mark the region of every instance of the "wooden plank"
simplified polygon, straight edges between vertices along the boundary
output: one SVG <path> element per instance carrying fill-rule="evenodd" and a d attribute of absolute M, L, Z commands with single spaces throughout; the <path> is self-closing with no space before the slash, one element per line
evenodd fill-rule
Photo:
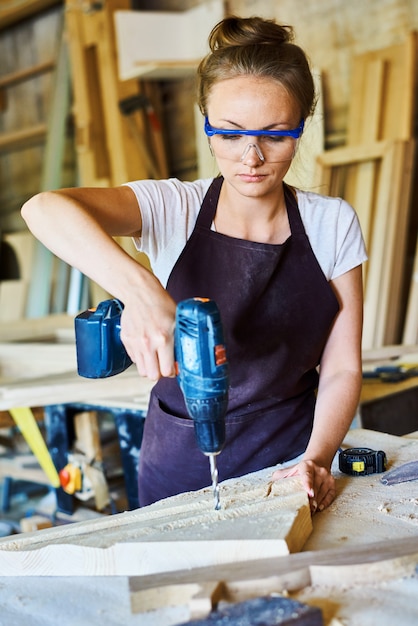
<path fill-rule="evenodd" d="M 114 17 L 115 21 L 119 79 L 124 80 L 141 77 L 147 79 L 170 79 L 186 74 L 191 75 L 196 69 L 199 61 L 207 53 L 207 36 L 211 28 L 225 16 L 223 2 L 219 0 L 211 0 L 185 11 L 139 11 L 121 10 L 116 12 Z M 160 36 L 156 38 L 154 32 L 159 32 Z"/>
<path fill-rule="evenodd" d="M 40 75 L 41 74 L 48 72 L 54 69 L 55 65 L 54 61 L 48 61 L 41 63 L 39 63 L 31 67 L 20 70 L 7 74 L 2 75 L 0 78 L 0 89 L 8 88 L 26 80 Z"/>
<path fill-rule="evenodd" d="M 81 184 L 89 186 L 104 186 L 117 185 L 128 181 L 147 177 L 148 173 L 143 163 L 133 136 L 119 109 L 119 101 L 141 92 L 137 80 L 122 81 L 118 79 L 116 60 L 116 48 L 113 18 L 115 10 L 130 8 L 129 0 L 111 0 L 95 11 L 85 12 L 79 2 L 72 0 L 66 0 L 66 22 L 68 30 L 73 82 L 77 153 L 81 180 Z M 143 124 L 137 129 L 143 133 Z"/>
<path fill-rule="evenodd" d="M 141 575 L 206 565 L 219 565 L 231 562 L 251 560 L 257 557 L 269 558 L 300 550 L 311 532 L 312 524 L 307 494 L 298 479 L 294 478 L 274 483 L 269 482 L 270 471 L 265 470 L 244 477 L 225 481 L 221 486 L 222 510 L 214 511 L 211 487 L 179 495 L 132 512 L 115 515 L 109 518 L 78 523 L 62 528 L 47 529 L 41 533 L 31 533 L 0 542 L 0 569 L 3 575 L 21 576 L 26 575 L 80 576 L 87 575 Z"/>
<path fill-rule="evenodd" d="M 37 462 L 33 455 L 13 455 L 13 458 L 2 455 L 0 457 L 0 475 L 3 477 L 7 476 L 11 477 L 15 480 L 20 480 L 38 483 L 49 486 L 51 484 L 49 478 Z"/>
<path fill-rule="evenodd" d="M 365 319 L 363 337 L 363 347 L 368 348 L 399 342 L 402 336 L 402 317 L 404 304 L 401 300 L 406 259 L 407 225 L 410 206 L 412 171 L 414 155 L 413 127 L 416 97 L 418 44 L 416 32 L 411 32 L 403 42 L 384 49 L 367 52 L 353 57 L 351 93 L 349 107 L 347 146 L 321 154 L 319 164 L 322 169 L 322 183 L 328 187 L 330 195 L 339 195 L 352 204 L 358 213 L 369 254 L 369 261 L 364 268 L 365 296 Z M 404 145 L 388 142 L 406 141 Z"/>
<path fill-rule="evenodd" d="M 370 254 L 365 292 L 364 310 L 363 347 L 370 348 L 396 342 L 400 331 L 402 275 L 404 268 L 408 217 L 412 171 L 411 166 L 415 148 L 413 141 L 395 141 L 382 160 L 373 219 L 373 229 L 369 247 Z"/>
<path fill-rule="evenodd" d="M 21 150 L 44 143 L 47 132 L 47 125 L 43 123 L 39 123 L 27 128 L 0 134 L 0 155 L 8 152 Z"/>
<path fill-rule="evenodd" d="M 365 145 L 353 146 L 346 146 L 327 151 L 318 156 L 318 161 L 321 166 L 326 167 L 336 167 L 348 165 L 354 163 L 359 163 L 363 161 L 368 161 L 381 159 L 388 149 L 390 145 L 390 142 L 384 141 L 375 141 Z"/>
<path fill-rule="evenodd" d="M 294 593 L 307 587 L 324 585 L 329 588 L 357 585 L 368 585 L 414 575 L 418 555 L 418 547 L 416 539 L 403 538 L 390 542 L 375 542 L 362 546 L 350 546 L 312 552 L 304 552 L 278 558 L 259 560 L 245 564 L 237 563 L 222 566 L 222 569 L 212 567 L 200 568 L 191 572 L 186 570 L 142 577 L 132 577 L 129 582 L 132 613 L 144 613 L 165 607 L 189 604 L 192 612 L 199 600 L 208 599 L 203 608 L 208 612 L 212 607 L 210 592 L 217 586 L 217 600 L 226 600 L 230 602 L 239 602 L 250 598 L 273 594 Z"/>
<path fill-rule="evenodd" d="M 323 174 L 323 183 L 327 182 L 330 188 L 329 193 L 343 197 L 354 205 L 359 207 L 358 214 L 369 255 L 369 260 L 364 272 L 365 294 L 363 339 L 363 348 L 367 349 L 397 342 L 400 338 L 402 307 L 401 297 L 407 234 L 407 227 L 411 193 L 412 167 L 415 151 L 415 141 L 380 141 L 357 146 L 348 146 L 326 152 L 319 157 L 318 162 Z"/>
<path fill-rule="evenodd" d="M 0 344 L 0 384 L 10 381 L 32 378 L 46 377 L 50 375 L 62 373 L 72 372 L 76 370 L 76 355 L 75 344 L 55 343 L 41 343 L 33 342 L 31 343 L 6 343 Z"/>
<path fill-rule="evenodd" d="M 413 31 L 408 34 L 403 42 L 382 49 L 369 51 L 354 56 L 352 60 L 352 80 L 348 124 L 348 145 L 360 145 L 371 140 L 396 139 L 409 139 L 413 137 L 413 125 L 414 121 L 417 50 L 417 33 Z"/>
<path fill-rule="evenodd" d="M 125 405 L 132 409 L 136 407 L 139 412 L 147 412 L 149 397 L 152 384 L 149 380 L 139 378 L 136 369 L 132 367 L 118 376 L 104 379 L 88 379 L 82 378 L 74 371 L 67 372 L 34 378 L 20 379 L 0 384 L 0 410 L 6 410 L 18 406 L 43 406 L 64 403 L 84 403 L 106 407 L 107 399 L 120 398 L 116 405 L 122 409 Z"/>
<path fill-rule="evenodd" d="M 50 7 L 61 3 L 61 0 L 23 0 L 17 3 L 9 2 L 6 3 L 7 7 L 0 8 L 0 30 L 7 28 L 16 23 L 22 20 L 32 16 Z"/>
<path fill-rule="evenodd" d="M 391 361 L 407 359 L 409 354 L 418 354 L 418 342 L 409 345 L 405 344 L 389 345 L 384 346 L 372 349 L 366 349 L 362 351 L 362 359 L 363 363 L 371 363 L 377 361 Z"/>
<path fill-rule="evenodd" d="M 48 316 L 32 319 L 13 320 L 2 323 L 0 327 L 0 342 L 28 341 L 72 342 L 73 343 L 75 339 L 74 330 L 74 317 L 66 314 L 54 314 Z"/>

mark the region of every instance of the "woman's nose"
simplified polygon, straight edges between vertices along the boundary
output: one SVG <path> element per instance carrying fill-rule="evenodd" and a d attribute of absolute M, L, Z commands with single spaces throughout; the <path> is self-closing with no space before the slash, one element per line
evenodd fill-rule
<path fill-rule="evenodd" d="M 240 159 L 241 162 L 245 162 L 244 161 L 254 157 L 255 153 L 257 155 L 258 159 L 262 161 L 264 163 L 265 159 L 258 144 L 254 143 L 248 143 Z M 254 149 L 254 151 L 251 150 Z"/>

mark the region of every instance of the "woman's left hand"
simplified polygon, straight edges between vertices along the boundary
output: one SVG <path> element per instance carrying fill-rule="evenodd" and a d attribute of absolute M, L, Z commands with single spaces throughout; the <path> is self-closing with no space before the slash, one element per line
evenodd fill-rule
<path fill-rule="evenodd" d="M 300 476 L 303 485 L 307 492 L 309 497 L 311 512 L 321 511 L 332 503 L 336 495 L 335 480 L 328 469 L 311 460 L 301 461 L 297 464 L 289 467 L 274 471 L 272 478 L 274 481 L 289 477 Z"/>

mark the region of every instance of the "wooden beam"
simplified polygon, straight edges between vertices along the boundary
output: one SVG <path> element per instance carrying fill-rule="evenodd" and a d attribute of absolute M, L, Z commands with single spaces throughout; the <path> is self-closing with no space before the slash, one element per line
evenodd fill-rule
<path fill-rule="evenodd" d="M 31 127 L 5 133 L 0 136 L 0 154 L 4 154 L 10 152 L 24 149 L 43 144 L 45 142 L 47 131 L 47 125 L 44 123 L 40 123 Z"/>
<path fill-rule="evenodd" d="M 323 167 L 327 168 L 343 166 L 364 161 L 368 161 L 381 159 L 390 145 L 390 142 L 384 141 L 375 141 L 367 144 L 355 146 L 346 146 L 339 148 L 337 148 L 324 152 L 318 156 L 318 161 Z"/>
<path fill-rule="evenodd" d="M 0 30 L 7 28 L 25 19 L 41 12 L 55 5 L 62 4 L 62 0 L 20 0 L 22 1 L 7 2 L 7 8 L 0 8 Z"/>
<path fill-rule="evenodd" d="M 28 68 L 0 76 L 0 89 L 2 89 L 10 87 L 42 74 L 53 70 L 56 64 L 52 61 L 46 61 L 48 62 L 40 63 Z"/>
<path fill-rule="evenodd" d="M 244 563 L 235 563 L 219 567 L 209 567 L 186 571 L 168 572 L 165 576 L 157 575 L 131 578 L 129 582 L 132 613 L 144 613 L 164 607 L 189 605 L 192 614 L 199 600 L 200 609 L 212 610 L 211 592 L 216 589 L 218 601 L 224 599 L 230 602 L 238 602 L 254 597 L 292 592 L 292 598 L 296 592 L 313 585 L 328 587 L 327 597 L 332 597 L 330 589 L 359 585 L 365 586 L 404 577 L 414 576 L 418 555 L 417 538 L 402 538 L 393 541 L 374 542 L 363 545 L 308 552 Z"/>

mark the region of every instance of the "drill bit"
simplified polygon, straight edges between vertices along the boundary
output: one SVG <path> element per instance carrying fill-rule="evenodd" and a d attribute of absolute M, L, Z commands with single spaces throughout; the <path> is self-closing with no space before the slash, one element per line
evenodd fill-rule
<path fill-rule="evenodd" d="M 214 505 L 215 510 L 220 510 L 221 506 L 220 503 L 220 499 L 218 479 L 218 471 L 216 461 L 216 456 L 213 454 L 209 454 L 210 467 L 212 482 L 213 493 L 215 506 Z"/>

